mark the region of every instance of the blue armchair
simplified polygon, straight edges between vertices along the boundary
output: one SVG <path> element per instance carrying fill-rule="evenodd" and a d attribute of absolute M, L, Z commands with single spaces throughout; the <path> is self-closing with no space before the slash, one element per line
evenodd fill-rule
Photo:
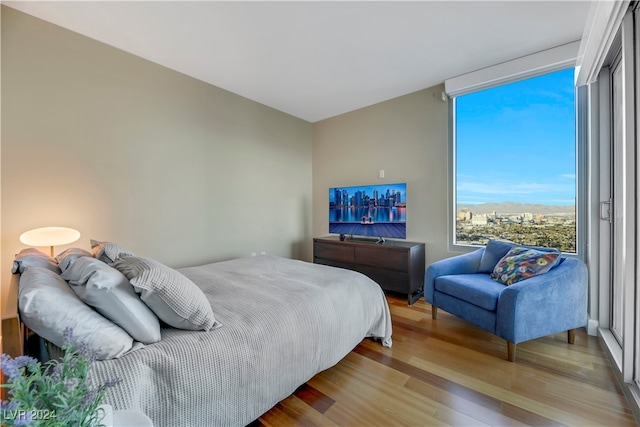
<path fill-rule="evenodd" d="M 425 274 L 424 295 L 426 301 L 432 304 L 432 318 L 436 320 L 438 308 L 446 311 L 496 335 L 508 341 L 508 361 L 515 362 L 516 344 L 522 342 L 568 330 L 568 342 L 574 344 L 576 328 L 585 326 L 587 322 L 587 268 L 583 262 L 574 258 L 561 258 L 559 264 L 547 272 L 518 282 L 508 286 L 493 280 L 490 275 L 494 267 L 511 248 L 518 245 L 508 242 L 491 240 L 485 247 L 470 253 L 435 262 L 428 267 Z"/>

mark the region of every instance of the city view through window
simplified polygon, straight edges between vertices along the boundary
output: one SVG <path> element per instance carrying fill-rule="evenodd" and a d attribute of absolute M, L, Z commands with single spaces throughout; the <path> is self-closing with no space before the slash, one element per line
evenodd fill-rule
<path fill-rule="evenodd" d="M 552 247 L 571 253 L 576 253 L 576 153 L 574 69 L 568 69 L 457 97 L 455 107 L 455 145 L 456 231 L 455 240 L 456 244 L 483 245 L 493 238 L 505 239 L 521 244 Z"/>

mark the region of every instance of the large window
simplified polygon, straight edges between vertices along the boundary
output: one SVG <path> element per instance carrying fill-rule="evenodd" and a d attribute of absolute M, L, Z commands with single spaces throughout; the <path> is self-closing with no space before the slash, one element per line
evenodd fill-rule
<path fill-rule="evenodd" d="M 484 245 L 491 238 L 501 238 L 524 244 L 560 248 L 563 252 L 576 253 L 576 143 L 574 69 L 570 68 L 455 97 L 453 106 L 454 144 L 454 179 L 455 245 Z"/>

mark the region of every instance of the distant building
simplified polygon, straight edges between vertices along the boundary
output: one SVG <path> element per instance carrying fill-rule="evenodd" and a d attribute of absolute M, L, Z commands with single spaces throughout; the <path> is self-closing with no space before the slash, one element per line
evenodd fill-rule
<path fill-rule="evenodd" d="M 488 223 L 488 218 L 486 214 L 480 214 L 482 215 L 478 215 L 472 216 L 471 221 L 472 225 L 487 225 Z"/>
<path fill-rule="evenodd" d="M 471 211 L 470 212 L 468 208 L 463 208 L 457 215 L 457 221 L 469 221 L 472 219 L 473 215 Z"/>

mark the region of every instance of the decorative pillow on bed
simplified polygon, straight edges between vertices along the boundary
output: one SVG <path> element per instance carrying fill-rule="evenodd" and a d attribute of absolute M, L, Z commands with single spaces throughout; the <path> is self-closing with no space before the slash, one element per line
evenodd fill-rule
<path fill-rule="evenodd" d="M 162 321 L 175 328 L 191 330 L 210 330 L 215 323 L 215 318 L 208 300 L 200 288 L 179 272 L 156 261 L 148 258 L 132 256 L 124 256 L 116 261 L 114 266 L 129 279 L 136 292 L 140 293 L 140 297 Z"/>
<path fill-rule="evenodd" d="M 111 266 L 113 266 L 113 264 L 119 257 L 124 256 L 131 255 L 135 255 L 133 252 L 117 243 L 111 242 L 104 242 L 91 239 L 91 244 L 93 256 Z"/>
<path fill-rule="evenodd" d="M 548 272 L 556 263 L 560 255 L 560 251 L 554 251 L 540 250 L 523 247 L 514 247 L 497 263 L 491 275 L 494 280 L 507 285 L 510 285 L 537 275 Z"/>
<path fill-rule="evenodd" d="M 95 311 L 76 296 L 67 283 L 57 274 L 47 269 L 39 267 L 30 267 L 20 276 L 19 293 L 19 307 L 21 319 L 27 327 L 43 338 L 61 348 L 63 341 L 63 333 L 66 327 L 72 327 L 76 348 L 83 342 L 94 352 L 98 360 L 112 359 L 121 356 L 132 348 L 133 340 L 125 331 Z"/>
<path fill-rule="evenodd" d="M 93 257 L 92 253 L 84 249 L 78 248 L 68 248 L 55 257 L 61 271 L 63 272 L 76 260 L 81 257 Z"/>
<path fill-rule="evenodd" d="M 127 278 L 116 269 L 93 257 L 80 257 L 69 268 L 62 273 L 61 277 L 69 282 L 71 288 L 80 299 L 129 333 L 134 339 L 145 344 L 154 343 L 160 341 L 160 325 L 157 317 L 140 299 Z"/>
<path fill-rule="evenodd" d="M 22 250 L 16 255 L 13 263 L 12 272 L 15 273 L 23 273 L 26 268 L 33 266 L 45 268 L 59 274 L 60 270 L 56 259 L 34 248 L 28 248 Z"/>

